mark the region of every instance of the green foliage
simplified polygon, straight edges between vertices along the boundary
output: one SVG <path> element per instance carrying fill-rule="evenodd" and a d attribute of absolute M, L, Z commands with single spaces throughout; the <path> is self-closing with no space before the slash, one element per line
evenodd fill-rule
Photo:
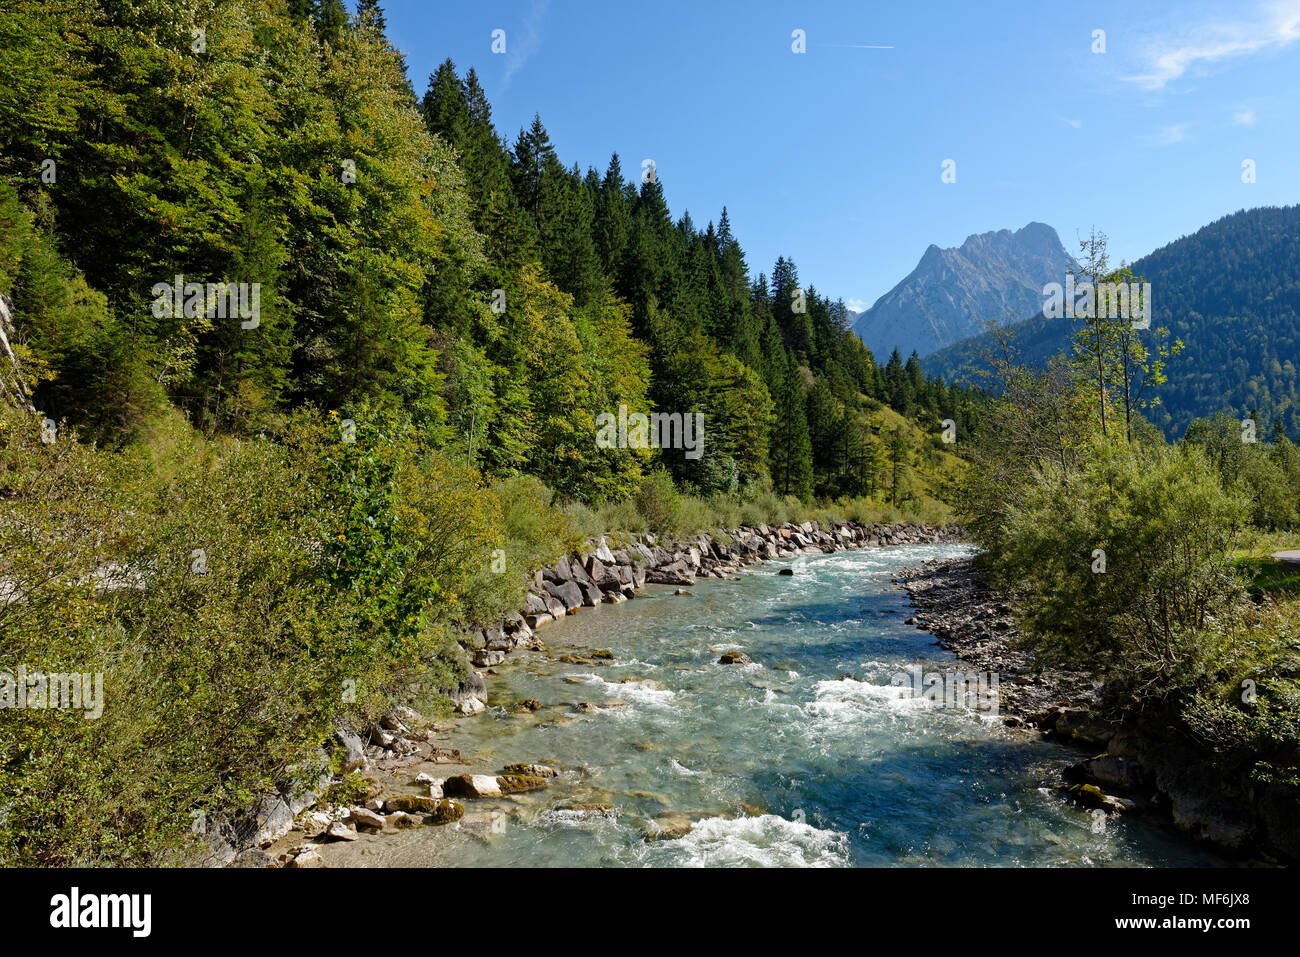
<path fill-rule="evenodd" d="M 315 416 L 298 417 L 278 441 L 204 441 L 174 418 L 155 424 L 152 444 L 117 453 L 96 452 L 64 434 L 50 446 L 40 440 L 37 424 L 5 411 L 0 438 L 0 494 L 6 502 L 0 573 L 10 599 L 0 607 L 0 670 L 103 673 L 106 705 L 98 721 L 71 711 L 6 709 L 0 713 L 0 804 L 9 812 L 0 852 L 7 861 L 46 864 L 145 863 L 193 854 L 190 811 L 202 811 L 211 820 L 239 811 L 286 776 L 341 717 L 372 717 L 416 688 L 427 706 L 457 680 L 459 655 L 451 626 L 472 614 L 501 613 L 509 600 L 479 581 L 503 535 L 497 497 L 427 447 L 401 419 L 358 420 L 356 443 L 343 442 L 335 425 Z"/>
<path fill-rule="evenodd" d="M 1204 458 L 1194 451 L 1097 443 L 1085 450 L 1081 471 L 1067 479 L 1045 471 L 1031 486 L 1009 520 L 1007 548 L 997 557 L 999 579 L 1014 583 L 1029 636 L 1045 659 L 1087 665 L 1108 677 L 1136 683 L 1155 682 L 1165 691 L 1178 680 L 1189 680 L 1206 668 L 1204 636 L 1231 618 L 1241 590 L 1229 556 L 1245 518 L 1244 502 L 1225 492 L 1206 471 Z"/>
<path fill-rule="evenodd" d="M 628 182 L 615 155 L 604 175 L 563 166 L 539 117 L 507 148 L 477 76 L 443 64 L 418 102 L 377 3 L 362 0 L 353 19 L 339 0 L 197 0 L 191 4 L 0 1 L 0 291 L 12 301 L 13 348 L 40 414 L 35 421 L 0 401 L 0 629 L 0 665 L 104 674 L 110 707 L 94 722 L 66 712 L 5 710 L 0 716 L 0 856 L 24 864 L 148 864 L 192 859 L 191 812 L 228 816 L 285 780 L 340 719 L 366 720 L 398 700 L 437 710 L 464 668 L 456 630 L 518 609 L 531 569 L 609 529 L 682 535 L 744 520 L 773 523 L 819 515 L 932 515 L 950 457 L 920 450 L 938 418 L 974 421 L 972 397 L 898 364 L 906 381 L 888 393 L 874 358 L 849 331 L 845 306 L 800 285 L 792 259 L 753 281 L 724 207 L 716 227 L 672 220 L 661 181 Z M 597 446 L 597 420 L 620 410 L 704 415 L 704 452 Z M 257 287 L 258 314 L 234 317 L 206 307 L 164 309 L 155 289 L 182 282 Z M 916 488 L 892 487 L 898 510 L 881 510 L 884 416 L 903 438 Z M 926 418 L 923 428 L 903 424 L 885 403 Z M 41 442 L 37 422 L 58 420 L 57 441 Z M 839 500 L 816 513 L 812 496 Z"/>
<path fill-rule="evenodd" d="M 1225 412 L 1237 419 L 1252 415 L 1263 427 L 1277 420 L 1291 438 L 1300 438 L 1300 377 L 1296 374 L 1300 347 L 1300 242 L 1300 205 L 1243 210 L 1224 217 L 1135 261 L 1130 270 L 1152 285 L 1153 309 L 1150 327 L 1140 337 L 1154 360 L 1166 348 L 1161 379 L 1146 390 L 1150 404 L 1143 414 L 1170 438 L 1179 438 L 1195 419 Z M 1028 362 L 1041 367 L 1070 344 L 1070 319 L 1046 319 L 1040 316 L 1009 326 L 1018 353 Z M 954 345 L 925 358 L 926 369 L 950 377 L 980 377 L 988 365 L 985 355 L 994 340 L 987 334 Z M 1168 331 L 1167 345 L 1162 345 L 1161 329 Z M 1183 348 L 1175 355 L 1171 347 L 1179 342 Z"/>

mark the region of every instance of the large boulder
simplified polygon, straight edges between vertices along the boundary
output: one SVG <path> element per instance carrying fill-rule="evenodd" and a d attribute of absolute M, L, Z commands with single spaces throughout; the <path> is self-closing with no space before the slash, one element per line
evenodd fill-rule
<path fill-rule="evenodd" d="M 571 581 L 566 581 L 562 583 L 548 583 L 547 589 L 550 594 L 564 605 L 566 613 L 582 607 L 584 600 L 583 593 L 577 584 Z"/>
<path fill-rule="evenodd" d="M 685 563 L 679 560 L 648 570 L 646 578 L 647 582 L 662 584 L 676 584 L 681 585 L 694 584 L 694 579 Z"/>
<path fill-rule="evenodd" d="M 469 674 L 449 696 L 461 714 L 474 714 L 483 710 L 487 699 L 487 690 L 485 678 L 481 672 L 471 670 Z"/>
<path fill-rule="evenodd" d="M 364 752 L 364 742 L 358 734 L 346 728 L 336 728 L 333 738 L 339 758 L 339 772 L 345 774 L 364 768 L 368 762 Z"/>
<path fill-rule="evenodd" d="M 486 775 L 461 774 L 447 778 L 443 786 L 444 794 L 450 797 L 464 797 L 475 798 L 498 797 L 503 793 L 497 777 Z"/>
<path fill-rule="evenodd" d="M 587 571 L 592 581 L 603 590 L 618 587 L 621 583 L 619 576 L 613 568 L 602 563 L 595 555 L 588 558 Z"/>
<path fill-rule="evenodd" d="M 547 613 L 557 620 L 562 618 L 567 614 L 567 610 L 563 602 L 557 598 L 548 591 L 542 595 L 547 607 Z"/>
<path fill-rule="evenodd" d="M 600 588 L 595 584 L 589 581 L 583 581 L 578 585 L 583 595 L 583 605 L 586 607 L 594 607 L 601 603 L 603 595 Z"/>
<path fill-rule="evenodd" d="M 288 804 L 281 798 L 268 796 L 260 800 L 253 813 L 253 820 L 256 826 L 252 834 L 247 840 L 247 844 L 262 847 L 270 845 L 289 832 L 293 824 L 293 813 Z"/>
<path fill-rule="evenodd" d="M 1074 782 L 1096 785 L 1108 793 L 1133 794 L 1148 790 L 1151 783 L 1139 763 L 1128 758 L 1107 753 L 1077 763 L 1066 770 L 1066 779 Z"/>
<path fill-rule="evenodd" d="M 485 642 L 484 647 L 490 651 L 508 651 L 512 649 L 514 644 L 511 638 L 505 634 L 501 627 L 490 627 L 483 630 Z"/>

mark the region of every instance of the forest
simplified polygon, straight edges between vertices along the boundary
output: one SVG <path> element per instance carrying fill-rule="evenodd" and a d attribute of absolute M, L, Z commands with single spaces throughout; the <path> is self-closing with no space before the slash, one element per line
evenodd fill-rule
<path fill-rule="evenodd" d="M 654 168 L 631 180 L 616 153 L 602 172 L 562 164 L 539 117 L 510 142 L 496 129 L 479 78 L 445 62 L 418 93 L 373 1 L 349 15 L 338 0 L 213 0 L 188 4 L 69 0 L 31 5 L 4 0 L 0 14 L 0 274 L 6 353 L 0 361 L 0 665 L 102 675 L 110 704 L 100 720 L 5 708 L 0 726 L 0 860 L 44 864 L 168 863 L 193 859 L 192 817 L 218 820 L 290 774 L 311 775 L 309 756 L 339 720 L 371 721 L 399 700 L 437 714 L 468 666 L 461 629 L 519 608 L 532 570 L 604 532 L 672 534 L 814 517 L 943 519 L 963 462 L 941 436 L 947 419 L 960 440 L 978 425 L 979 394 L 924 376 L 916 356 L 879 363 L 846 328 L 846 308 L 802 281 L 791 257 L 753 276 L 724 205 L 707 225 L 671 213 Z M 704 416 L 702 455 L 597 441 L 599 419 L 619 411 Z"/>

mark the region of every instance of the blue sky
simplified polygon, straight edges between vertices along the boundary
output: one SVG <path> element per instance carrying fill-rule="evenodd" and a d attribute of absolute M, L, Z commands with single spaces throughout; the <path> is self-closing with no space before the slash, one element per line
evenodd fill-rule
<path fill-rule="evenodd" d="M 404 54 L 418 94 L 439 62 L 450 56 L 461 71 L 475 66 L 491 100 L 498 131 L 513 137 L 538 112 L 565 164 L 603 168 L 616 150 L 629 176 L 652 157 L 675 217 L 687 210 L 701 227 L 726 205 L 753 272 L 766 271 L 779 254 L 795 258 L 801 281 L 862 309 L 911 271 L 928 245 L 956 246 L 972 233 L 1043 221 L 1055 227 L 1070 253 L 1092 224 L 1109 234 L 1113 258 L 1132 260 L 1241 207 L 1300 203 L 1300 0 L 1243 4 L 1105 2 L 1084 4 L 1003 3 L 693 2 L 617 3 L 606 0 L 461 1 L 391 0 L 384 4 L 391 39 Z M 506 31 L 506 53 L 491 52 L 494 29 Z M 806 53 L 792 53 L 793 30 L 806 31 Z M 956 183 L 940 182 L 945 159 L 955 160 Z M 1256 183 L 1242 183 L 1242 162 L 1255 161 Z M 1098 29 L 1105 31 L 1105 53 L 1091 52 Z"/>

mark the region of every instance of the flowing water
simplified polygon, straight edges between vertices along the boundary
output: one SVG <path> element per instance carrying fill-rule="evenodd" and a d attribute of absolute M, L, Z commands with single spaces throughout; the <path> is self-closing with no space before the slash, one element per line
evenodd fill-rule
<path fill-rule="evenodd" d="M 890 685 L 894 675 L 916 662 L 938 672 L 961 667 L 930 635 L 905 624 L 910 604 L 891 578 L 904 566 L 965 553 L 964 546 L 934 544 L 798 557 L 795 577 L 776 576 L 777 564 L 753 566 L 736 581 L 700 582 L 689 597 L 653 587 L 635 601 L 585 610 L 541 631 L 548 652 L 515 652 L 490 680 L 490 713 L 459 722 L 452 741 L 474 755 L 474 771 L 493 772 L 507 762 L 547 763 L 562 771 L 549 789 L 496 801 L 468 801 L 465 827 L 416 829 L 372 843 L 360 863 L 424 866 L 467 865 L 588 865 L 985 866 L 1218 865 L 1224 862 L 1139 819 L 1107 819 L 1074 806 L 1057 791 L 1060 769 L 1079 753 L 1011 732 L 994 716 L 925 701 Z M 646 841 L 654 818 L 683 820 L 683 814 L 698 822 L 683 838 Z M 567 664 L 556 659 L 608 648 L 614 659 L 598 665 Z M 522 698 L 537 698 L 544 707 L 534 714 L 512 714 L 503 706 Z M 717 665 L 721 651 L 744 650 L 753 665 Z M 596 708 L 584 714 L 574 710 L 581 701 Z M 610 808 L 562 809 L 576 803 Z"/>

